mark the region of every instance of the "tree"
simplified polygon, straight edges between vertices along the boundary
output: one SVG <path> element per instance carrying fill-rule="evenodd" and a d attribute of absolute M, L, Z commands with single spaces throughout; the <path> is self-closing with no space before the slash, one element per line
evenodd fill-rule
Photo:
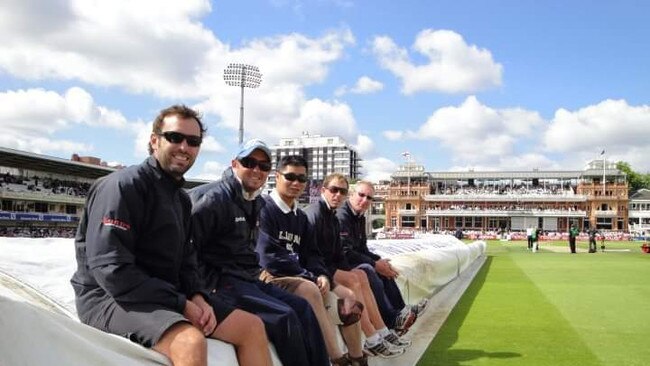
<path fill-rule="evenodd" d="M 650 174 L 643 174 L 635 172 L 631 167 L 629 163 L 622 161 L 618 161 L 616 164 L 617 169 L 623 172 L 627 175 L 628 182 L 629 184 L 630 194 L 632 194 L 643 188 L 650 189 Z"/>

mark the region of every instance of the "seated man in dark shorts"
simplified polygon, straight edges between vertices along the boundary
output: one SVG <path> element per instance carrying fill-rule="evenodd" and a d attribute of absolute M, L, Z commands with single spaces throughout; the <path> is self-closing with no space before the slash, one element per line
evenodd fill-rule
<path fill-rule="evenodd" d="M 176 105 L 161 111 L 154 122 L 149 144 L 150 157 L 141 164 L 117 171 L 96 181 L 90 190 L 75 240 L 78 267 L 71 280 L 75 292 L 77 313 L 82 322 L 104 331 L 123 336 L 165 355 L 176 365 L 207 365 L 207 343 L 205 337 L 220 339 L 235 345 L 240 365 L 271 365 L 271 360 L 263 324 L 258 317 L 232 307 L 217 299 L 207 302 L 210 298 L 202 291 L 203 283 L 199 276 L 195 248 L 189 237 L 191 205 L 189 198 L 182 188 L 184 182 L 183 175 L 193 164 L 199 151 L 204 129 L 198 113 L 184 106 Z"/>

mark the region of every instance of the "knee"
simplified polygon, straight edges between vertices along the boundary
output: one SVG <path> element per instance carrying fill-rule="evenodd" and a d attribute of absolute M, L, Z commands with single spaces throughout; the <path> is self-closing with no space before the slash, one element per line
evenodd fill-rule
<path fill-rule="evenodd" d="M 307 300 L 311 304 L 316 304 L 322 302 L 322 297 L 319 288 L 314 283 L 310 282 L 304 282 L 297 288 L 296 294 Z"/>
<path fill-rule="evenodd" d="M 182 347 L 186 349 L 195 351 L 196 352 L 203 352 L 207 350 L 207 343 L 206 339 L 204 335 L 200 330 L 193 326 L 188 324 L 184 324 L 187 326 L 182 327 L 178 332 L 173 338 L 172 343 Z"/>
<path fill-rule="evenodd" d="M 362 270 L 358 270 L 354 271 L 357 281 L 362 285 L 368 284 L 368 277 L 366 273 Z"/>

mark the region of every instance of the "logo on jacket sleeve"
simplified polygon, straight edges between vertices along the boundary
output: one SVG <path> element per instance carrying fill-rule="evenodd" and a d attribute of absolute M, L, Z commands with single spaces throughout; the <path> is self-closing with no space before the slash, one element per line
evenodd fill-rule
<path fill-rule="evenodd" d="M 125 231 L 130 230 L 131 225 L 123 221 L 116 219 L 108 217 L 103 217 L 102 220 L 102 224 L 105 226 L 114 227 L 118 229 L 123 230 Z"/>

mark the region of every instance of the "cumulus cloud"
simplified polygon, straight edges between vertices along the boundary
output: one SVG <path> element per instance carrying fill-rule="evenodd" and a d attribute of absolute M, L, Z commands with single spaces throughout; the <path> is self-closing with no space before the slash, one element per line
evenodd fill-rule
<path fill-rule="evenodd" d="M 501 156 L 494 160 L 480 164 L 472 165 L 457 165 L 453 166 L 448 170 L 455 171 L 468 171 L 472 169 L 475 171 L 529 171 L 533 169 L 548 170 L 556 170 L 577 169 L 579 168 L 571 164 L 570 166 L 561 164 L 540 153 L 529 152 L 519 155 L 509 155 Z"/>
<path fill-rule="evenodd" d="M 395 138 L 410 139 L 437 140 L 445 147 L 452 151 L 455 161 L 478 163 L 504 156 L 512 153 L 516 143 L 522 139 L 532 137 L 534 132 L 544 127 L 544 121 L 537 112 L 518 108 L 494 109 L 480 103 L 475 96 L 469 96 L 461 105 L 441 108 L 435 111 L 417 131 L 385 131 L 383 135 Z"/>
<path fill-rule="evenodd" d="M 221 41 L 199 21 L 212 10 L 208 0 L 172 1 L 130 1 L 92 2 L 65 0 L 47 4 L 34 0 L 12 1 L 0 9 L 0 71 L 18 79 L 41 80 L 73 80 L 99 86 L 109 86 L 132 92 L 174 99 L 190 100 L 220 128 L 232 131 L 232 136 L 222 133 L 219 137 L 236 139 L 239 121 L 240 89 L 224 84 L 223 71 L 229 63 L 248 63 L 258 66 L 263 75 L 262 85 L 256 89 L 246 89 L 245 138 L 259 137 L 271 140 L 294 135 L 296 131 L 341 135 L 351 142 L 356 139 L 356 122 L 349 106 L 341 102 L 307 98 L 304 87 L 326 80 L 331 64 L 343 57 L 345 48 L 356 43 L 352 32 L 346 28 L 330 30 L 315 38 L 295 33 L 250 39 L 235 47 Z M 87 115 L 89 95 L 70 93 L 78 108 L 70 114 Z M 142 132 L 138 126 L 134 126 L 136 154 L 141 155 L 148 139 L 148 131 Z M 118 115 L 99 109 L 105 123 L 123 124 Z M 222 147 L 214 140 L 208 139 L 204 148 L 217 153 Z M 53 127 L 66 121 L 51 121 Z"/>
<path fill-rule="evenodd" d="M 384 86 L 381 82 L 374 80 L 367 76 L 363 76 L 358 79 L 355 85 L 351 89 L 346 86 L 339 87 L 335 92 L 335 96 L 342 96 L 348 93 L 357 94 L 369 94 L 383 90 Z"/>
<path fill-rule="evenodd" d="M 428 59 L 428 64 L 418 65 L 411 61 L 407 50 L 397 45 L 389 36 L 376 36 L 372 42 L 372 49 L 382 67 L 390 71 L 402 81 L 402 93 L 409 94 L 425 91 L 434 91 L 448 93 L 475 92 L 501 85 L 502 73 L 502 66 L 494 61 L 490 51 L 476 46 L 467 44 L 461 35 L 451 30 L 437 30 L 427 29 L 420 32 L 417 36 L 412 50 Z"/>
<path fill-rule="evenodd" d="M 377 158 L 369 159 L 362 162 L 363 179 L 371 181 L 376 183 L 382 180 L 390 180 L 390 176 L 398 169 L 398 164 L 386 158 L 382 157 Z"/>
<path fill-rule="evenodd" d="M 624 100 L 608 100 L 573 111 L 562 108 L 556 111 L 543 137 L 543 142 L 546 150 L 550 152 L 563 153 L 580 160 L 591 159 L 605 149 L 610 160 L 623 160 L 631 163 L 634 167 L 649 170 L 650 166 L 647 157 L 650 150 L 647 137 L 650 136 L 650 105 L 631 106 Z"/>
<path fill-rule="evenodd" d="M 210 11 L 210 4 L 207 0 L 173 1 L 138 1 L 120 0 L 105 2 L 71 1 L 44 2 L 36 0 L 11 1 L 0 9 L 0 68 L 15 77 L 34 80 L 47 79 L 80 80 L 89 84 L 107 86 L 119 86 L 135 92 L 146 92 L 162 96 L 183 97 L 196 95 L 198 82 L 196 70 L 207 67 L 209 51 L 225 47 L 205 28 L 196 19 Z"/>
<path fill-rule="evenodd" d="M 191 170 L 188 172 L 193 179 L 197 179 L 209 181 L 215 181 L 221 178 L 223 172 L 227 167 L 227 165 L 219 162 L 211 161 L 207 161 L 203 166 L 201 170 L 197 175 L 193 175 L 193 171 Z"/>
<path fill-rule="evenodd" d="M 82 88 L 74 87 L 69 89 L 63 94 L 38 88 L 34 89 L 0 92 L 0 112 L 3 116 L 3 131 L 1 145 L 18 149 L 41 153 L 48 151 L 57 151 L 67 153 L 92 151 L 92 145 L 85 143 L 56 138 L 55 133 L 80 125 L 121 129 L 127 129 L 128 125 L 125 117 L 120 113 L 102 106 L 96 105 L 91 95 Z"/>
<path fill-rule="evenodd" d="M 365 135 L 358 135 L 356 143 L 353 146 L 354 148 L 361 157 L 371 155 L 374 150 L 374 143 L 370 137 Z"/>

